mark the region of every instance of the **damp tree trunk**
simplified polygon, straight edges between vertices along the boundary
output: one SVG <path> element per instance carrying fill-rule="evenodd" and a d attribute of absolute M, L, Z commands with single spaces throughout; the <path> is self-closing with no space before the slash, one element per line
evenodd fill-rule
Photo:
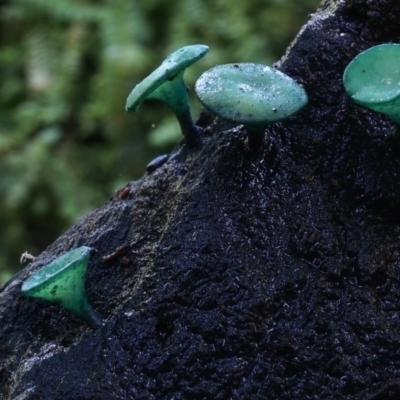
<path fill-rule="evenodd" d="M 244 127 L 231 127 L 203 112 L 198 122 L 203 128 L 203 148 L 191 149 L 182 144 L 164 165 L 123 188 L 105 205 L 80 221 L 0 290 L 0 399 L 9 399 L 291 399 L 399 399 L 400 391 L 400 147 L 393 133 L 397 129 L 389 119 L 351 102 L 344 92 L 341 78 L 346 65 L 360 52 L 376 44 L 400 41 L 400 2 L 396 0 L 339 0 L 324 3 L 299 35 L 277 67 L 303 85 L 309 96 L 309 104 L 298 114 L 267 129 L 264 149 L 256 156 L 249 151 Z M 90 262 L 86 282 L 88 296 L 94 309 L 104 320 L 102 327 L 92 328 L 57 306 L 20 295 L 21 283 L 36 270 L 68 250 L 84 245 L 97 249 Z"/>

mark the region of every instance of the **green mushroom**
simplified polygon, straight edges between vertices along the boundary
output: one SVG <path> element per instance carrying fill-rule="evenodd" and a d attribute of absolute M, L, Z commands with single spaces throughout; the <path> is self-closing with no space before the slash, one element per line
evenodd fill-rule
<path fill-rule="evenodd" d="M 58 304 L 78 317 L 93 326 L 101 326 L 101 320 L 93 310 L 88 301 L 85 289 L 85 274 L 90 255 L 93 249 L 89 247 L 84 246 L 72 250 L 64 254 L 42 268 L 23 283 L 21 290 L 24 295 L 43 299 Z"/>
<path fill-rule="evenodd" d="M 183 134 L 189 144 L 195 144 L 198 140 L 198 129 L 193 122 L 191 115 L 187 89 L 183 79 L 183 75 L 186 68 L 204 56 L 208 51 L 210 47 L 203 45 L 190 45 L 181 48 L 168 56 L 159 67 L 142 81 L 136 85 L 129 95 L 126 102 L 126 110 L 134 112 L 137 111 L 143 101 L 149 99 L 154 99 L 163 102 L 175 112 Z"/>
<path fill-rule="evenodd" d="M 295 113 L 307 104 L 308 98 L 305 90 L 290 77 L 279 71 L 264 65 L 251 63 L 221 65 L 217 66 L 203 73 L 197 81 L 195 87 L 198 98 L 205 107 L 215 114 L 225 119 L 244 125 L 247 131 L 249 144 L 253 150 L 259 149 L 263 143 L 265 130 L 268 124 L 285 118 Z"/>
<path fill-rule="evenodd" d="M 400 44 L 383 44 L 372 47 L 361 53 L 353 59 L 344 71 L 343 80 L 345 89 L 349 97 L 356 103 L 367 107 L 377 112 L 382 113 L 390 117 L 396 125 L 400 125 Z"/>

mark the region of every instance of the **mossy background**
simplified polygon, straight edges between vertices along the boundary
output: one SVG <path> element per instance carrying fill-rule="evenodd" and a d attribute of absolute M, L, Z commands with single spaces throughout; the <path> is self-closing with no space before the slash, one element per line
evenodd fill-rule
<path fill-rule="evenodd" d="M 127 114 L 124 109 L 126 98 L 133 86 L 150 72 L 171 52 L 184 45 L 199 43 L 210 45 L 210 52 L 186 72 L 185 79 L 190 88 L 203 71 L 217 64 L 232 62 L 258 62 L 270 65 L 283 55 L 287 46 L 319 4 L 318 0 L 126 0 L 13 0 L 0 3 L 0 284 L 9 279 L 20 267 L 19 258 L 25 250 L 37 256 L 59 235 L 80 218 L 104 203 L 119 187 L 143 175 L 145 166 L 154 156 L 170 151 L 180 136 L 178 125 L 170 111 L 165 106 L 155 103 L 145 103 L 137 114 Z M 192 92 L 192 109 L 195 118 L 201 107 Z"/>

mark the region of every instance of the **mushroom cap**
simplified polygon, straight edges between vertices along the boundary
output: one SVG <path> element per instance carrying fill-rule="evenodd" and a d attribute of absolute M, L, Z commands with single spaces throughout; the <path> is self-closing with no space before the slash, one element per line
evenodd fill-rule
<path fill-rule="evenodd" d="M 171 80 L 189 66 L 201 58 L 208 52 L 209 46 L 197 44 L 199 45 L 191 45 L 183 47 L 172 53 L 163 61 L 161 65 L 142 81 L 136 85 L 129 95 L 126 102 L 126 111 L 136 111 L 144 100 L 148 97 L 167 80 Z"/>
<path fill-rule="evenodd" d="M 65 292 L 71 291 L 70 284 L 76 280 L 75 276 L 77 275 L 79 280 L 84 281 L 84 276 L 92 248 L 84 246 L 72 250 L 64 254 L 42 268 L 23 283 L 21 290 L 23 294 L 34 297 L 40 297 L 52 301 L 59 298 Z"/>
<path fill-rule="evenodd" d="M 350 63 L 345 70 L 343 77 L 344 85 L 347 93 L 355 102 L 368 107 L 378 112 L 389 113 L 397 99 L 400 95 L 400 44 L 384 44 L 372 47 L 356 56 Z"/>
<path fill-rule="evenodd" d="M 279 120 L 291 115 L 306 105 L 308 99 L 305 90 L 292 79 L 283 73 L 262 64 L 246 63 L 228 64 L 217 66 L 203 73 L 197 81 L 195 87 L 198 98 L 204 106 L 217 115 L 225 119 L 249 125 L 265 125 L 271 122 Z"/>

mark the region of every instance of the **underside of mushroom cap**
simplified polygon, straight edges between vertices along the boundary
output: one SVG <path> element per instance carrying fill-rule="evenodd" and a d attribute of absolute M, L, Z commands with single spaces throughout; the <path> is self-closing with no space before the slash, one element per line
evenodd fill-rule
<path fill-rule="evenodd" d="M 126 111 L 137 111 L 143 101 L 151 96 L 151 94 L 165 82 L 172 79 L 187 68 L 189 66 L 205 55 L 208 51 L 209 47 L 205 45 L 190 45 L 181 48 L 168 56 L 158 68 L 137 85 L 135 87 L 129 95 L 126 102 Z"/>
<path fill-rule="evenodd" d="M 279 120 L 289 116 L 305 106 L 308 100 L 305 90 L 291 78 L 279 71 L 264 65 L 249 63 L 219 65 L 203 73 L 196 83 L 195 89 L 199 99 L 203 105 L 217 115 L 225 119 L 245 124 L 260 125 Z"/>

